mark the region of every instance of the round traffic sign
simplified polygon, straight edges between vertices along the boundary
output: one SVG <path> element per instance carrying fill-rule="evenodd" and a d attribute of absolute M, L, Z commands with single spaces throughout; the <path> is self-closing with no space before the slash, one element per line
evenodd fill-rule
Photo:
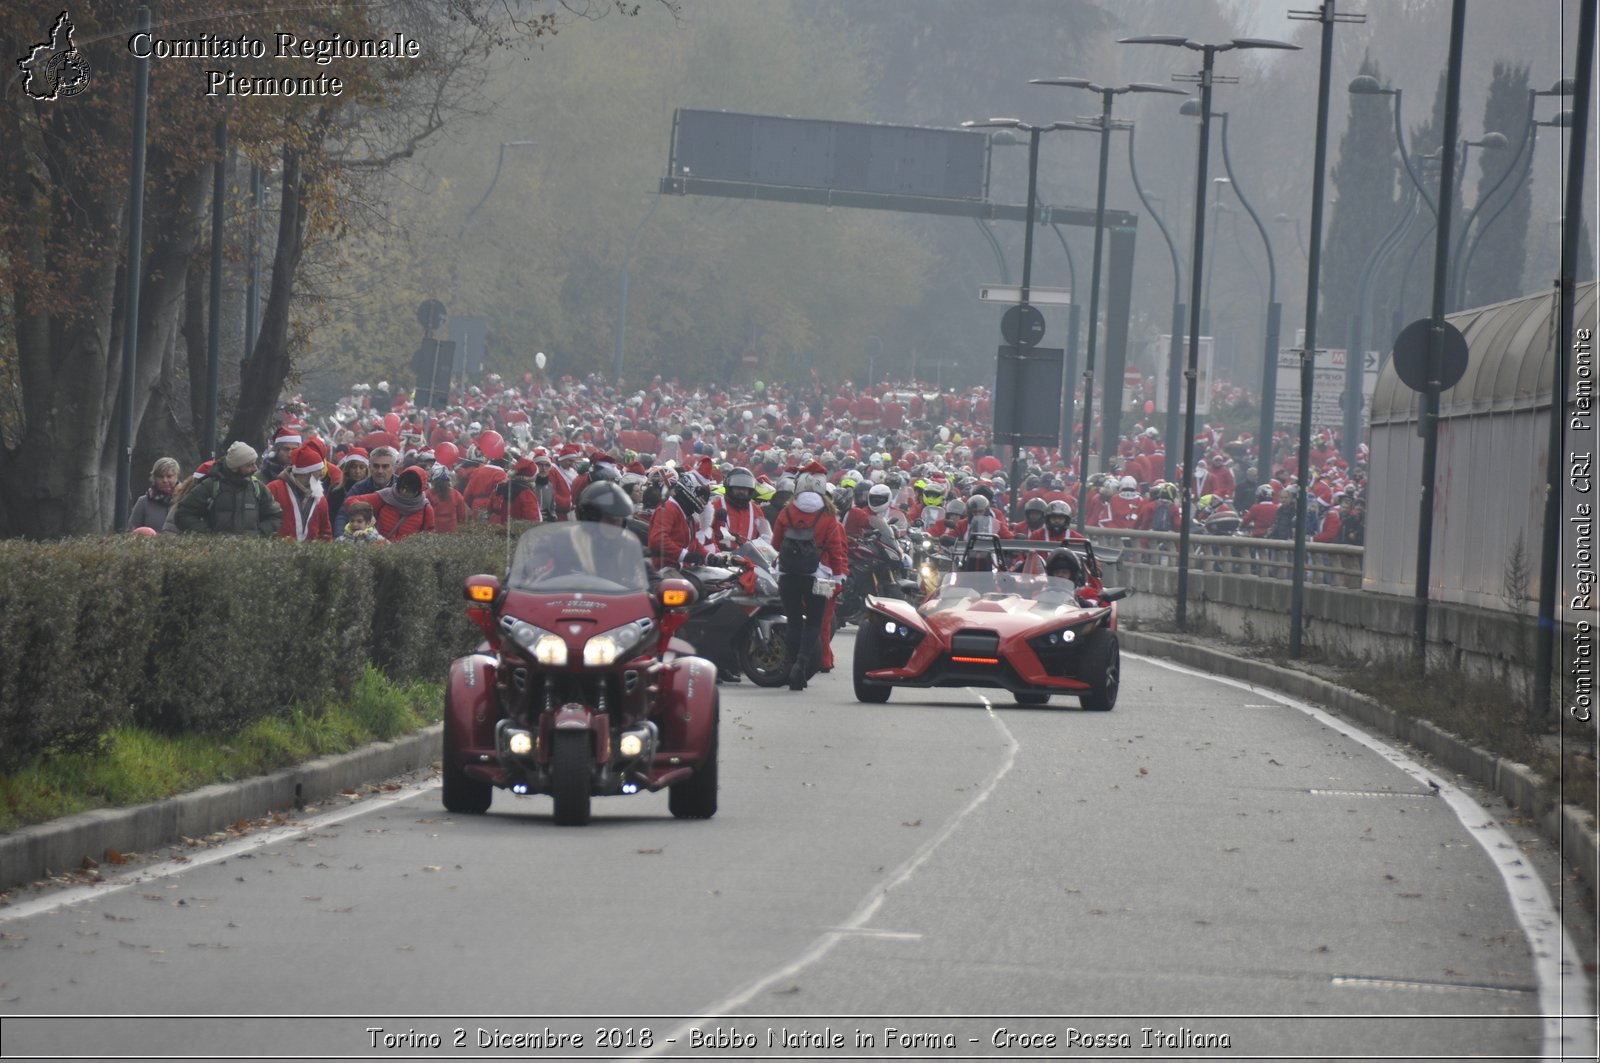
<path fill-rule="evenodd" d="M 1036 307 L 1029 304 L 1017 304 L 1008 308 L 1004 313 L 1001 324 L 1002 337 L 1010 346 L 1037 346 L 1044 336 L 1045 330 L 1045 321 L 1043 313 Z"/>
<path fill-rule="evenodd" d="M 443 303 L 436 299 L 429 299 L 422 302 L 417 309 L 417 319 L 424 329 L 431 331 L 441 327 L 446 317 L 446 309 Z"/>
<path fill-rule="evenodd" d="M 1407 325 L 1396 338 L 1393 350 L 1393 358 L 1396 371 L 1403 383 L 1415 391 L 1422 392 L 1426 390 L 1428 353 L 1432 323 L 1431 319 L 1419 319 Z M 1461 331 L 1447 321 L 1442 324 L 1442 342 L 1439 379 L 1441 392 L 1455 386 L 1464 375 L 1468 362 L 1468 345 Z"/>

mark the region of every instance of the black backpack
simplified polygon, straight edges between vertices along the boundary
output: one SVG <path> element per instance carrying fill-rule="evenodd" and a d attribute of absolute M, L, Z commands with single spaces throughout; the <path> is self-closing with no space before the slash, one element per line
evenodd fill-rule
<path fill-rule="evenodd" d="M 778 566 L 780 574 L 813 576 L 821 564 L 821 555 L 816 539 L 815 531 L 820 515 L 805 525 L 791 525 L 786 531 L 779 551 Z"/>
<path fill-rule="evenodd" d="M 1172 531 L 1174 527 L 1173 513 L 1176 507 L 1170 500 L 1163 500 L 1157 503 L 1152 518 L 1152 530 L 1167 532 Z"/>

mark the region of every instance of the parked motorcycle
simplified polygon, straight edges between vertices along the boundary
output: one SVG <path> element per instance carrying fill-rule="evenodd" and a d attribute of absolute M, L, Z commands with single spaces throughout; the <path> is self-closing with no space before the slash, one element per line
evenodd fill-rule
<path fill-rule="evenodd" d="M 787 682 L 792 661 L 785 634 L 786 623 L 775 574 L 776 552 L 760 539 L 736 545 L 728 552 L 711 556 L 713 562 L 684 572 L 685 577 L 695 582 L 701 596 L 676 634 L 716 664 L 723 678 L 749 677 L 757 686 L 774 687 Z"/>
<path fill-rule="evenodd" d="M 487 812 L 496 786 L 520 794 L 551 794 L 557 825 L 581 825 L 590 821 L 591 797 L 668 789 L 670 814 L 679 818 L 711 818 L 718 807 L 718 699 L 713 665 L 663 633 L 663 616 L 692 606 L 696 590 L 685 580 L 665 579 L 653 593 L 637 539 L 625 530 L 597 522 L 540 524 L 522 535 L 504 583 L 494 575 L 476 575 L 466 581 L 467 612 L 486 637 L 479 650 L 452 663 L 447 684 L 442 759 L 442 800 L 447 811 L 464 815 Z"/>

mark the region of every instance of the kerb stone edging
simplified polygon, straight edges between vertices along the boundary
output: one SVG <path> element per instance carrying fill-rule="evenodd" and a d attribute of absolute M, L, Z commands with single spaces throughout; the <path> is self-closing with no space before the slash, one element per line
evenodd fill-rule
<path fill-rule="evenodd" d="M 125 853 L 146 853 L 188 837 L 199 838 L 236 823 L 298 808 L 364 784 L 429 766 L 442 752 L 442 725 L 437 724 L 395 741 L 374 743 L 346 754 L 319 758 L 272 774 L 211 786 L 160 801 L 128 808 L 96 810 L 28 827 L 0 836 L 0 889 L 33 882 L 46 876 L 80 869 L 86 856 L 103 863 L 107 849 Z"/>
<path fill-rule="evenodd" d="M 1304 673 L 1237 656 L 1209 646 L 1166 639 L 1147 633 L 1120 630 L 1118 640 L 1132 652 L 1173 659 L 1213 673 L 1275 689 L 1302 700 L 1330 707 L 1378 732 L 1406 741 L 1426 751 L 1442 764 L 1499 795 L 1535 819 L 1544 835 L 1561 845 L 1563 858 L 1593 891 L 1600 892 L 1600 844 L 1594 817 L 1582 809 L 1561 803 L 1551 783 L 1524 765 L 1476 748 L 1430 722 L 1403 717 L 1366 696 Z"/>

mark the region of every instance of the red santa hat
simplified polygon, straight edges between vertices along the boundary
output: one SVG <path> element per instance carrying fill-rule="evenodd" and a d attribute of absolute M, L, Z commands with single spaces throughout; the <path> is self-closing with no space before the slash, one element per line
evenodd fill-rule
<path fill-rule="evenodd" d="M 708 481 L 714 481 L 718 479 L 718 471 L 714 463 L 709 455 L 702 455 L 695 466 L 695 470 Z"/>
<path fill-rule="evenodd" d="M 811 474 L 826 475 L 828 470 L 817 460 L 814 459 L 804 466 L 796 471 Z"/>
<path fill-rule="evenodd" d="M 358 447 L 353 447 L 344 456 L 339 463 L 341 467 L 346 464 L 352 461 L 359 461 L 365 463 L 369 463 L 369 454 L 364 448 Z"/>
<path fill-rule="evenodd" d="M 285 424 L 279 428 L 272 438 L 272 444 L 274 449 L 285 445 L 298 447 L 304 442 L 299 425 Z"/>
<path fill-rule="evenodd" d="M 325 464 L 323 456 L 317 448 L 302 445 L 291 454 L 291 468 L 295 474 L 315 476 L 321 477 Z"/>

